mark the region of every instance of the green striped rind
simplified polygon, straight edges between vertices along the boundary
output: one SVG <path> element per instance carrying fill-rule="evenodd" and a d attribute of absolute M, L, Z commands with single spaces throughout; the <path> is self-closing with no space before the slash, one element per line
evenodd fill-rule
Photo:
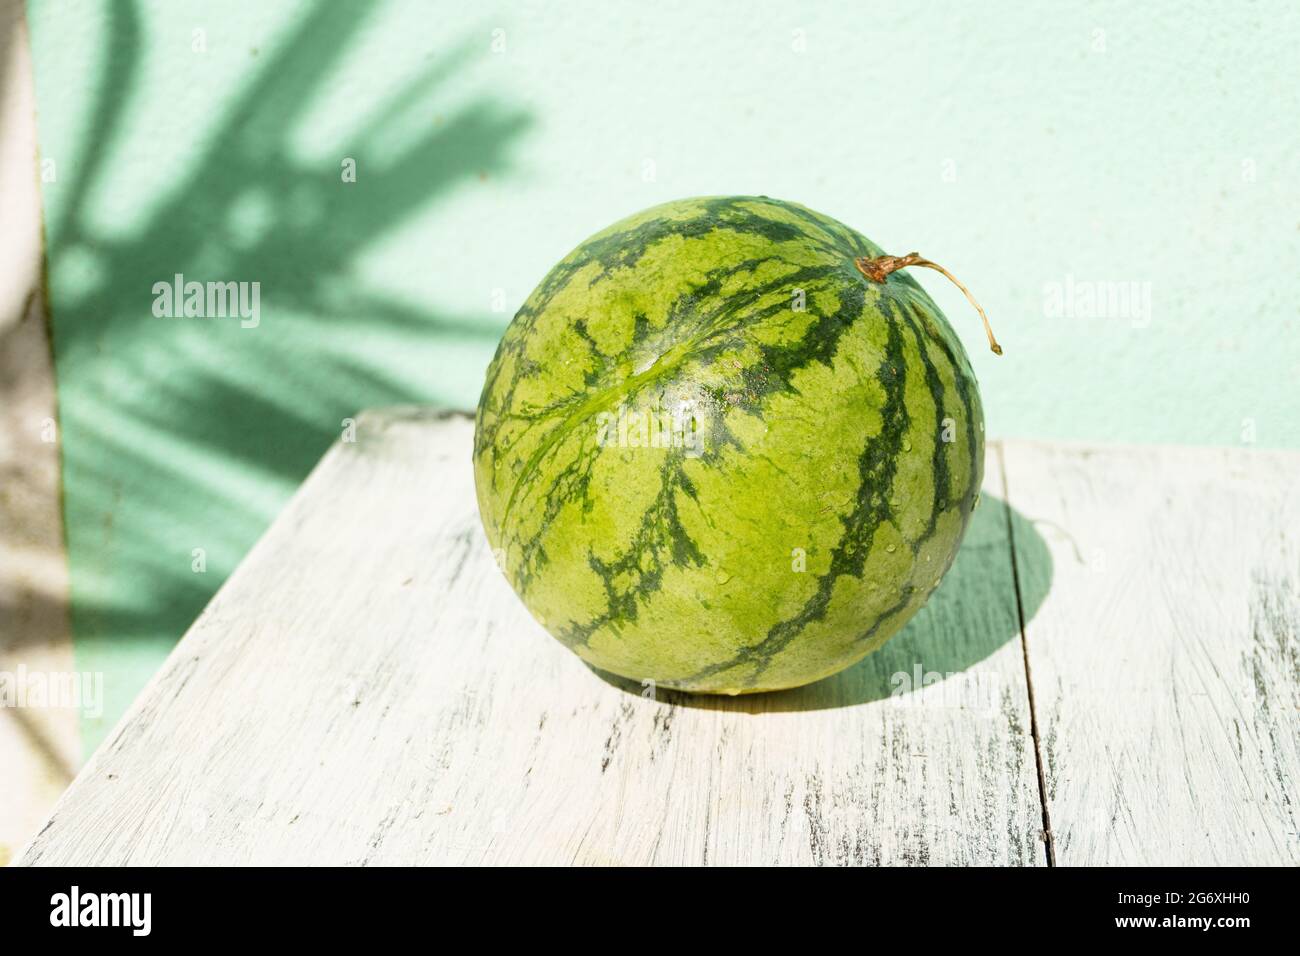
<path fill-rule="evenodd" d="M 710 197 L 667 203 L 628 218 L 589 239 L 553 269 L 514 317 L 491 364 L 478 412 L 474 454 L 478 497 L 486 533 L 513 585 L 538 620 L 589 663 L 621 675 L 688 690 L 730 693 L 795 686 L 834 673 L 884 643 L 923 603 L 953 560 L 982 481 L 983 413 L 967 355 L 944 317 L 915 281 L 901 272 L 876 285 L 856 270 L 853 259 L 882 252 L 858 233 L 805 207 L 762 197 Z M 699 455 L 686 447 L 627 447 L 611 424 L 623 407 L 626 419 L 687 409 L 699 424 Z"/>

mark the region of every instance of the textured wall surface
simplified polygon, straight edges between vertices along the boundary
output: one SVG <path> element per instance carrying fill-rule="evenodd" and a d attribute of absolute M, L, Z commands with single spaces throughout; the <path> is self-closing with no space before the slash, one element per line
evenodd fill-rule
<path fill-rule="evenodd" d="M 31 4 L 69 530 L 79 666 L 108 673 L 106 717 L 85 727 L 94 744 L 356 409 L 401 400 L 472 406 L 496 340 L 510 315 L 552 263 L 588 234 L 637 208 L 691 194 L 758 193 L 796 200 L 843 220 L 895 253 L 918 249 L 962 277 L 986 306 L 1007 354 L 999 360 L 984 349 L 977 316 L 939 276 L 919 276 L 969 342 L 993 436 L 1300 447 L 1300 124 L 1294 53 L 1300 45 L 1300 7 L 1286 1 L 1223 7 L 1212 3 L 1039 5 L 954 3 L 880 9 L 854 4 L 512 4 L 358 3 L 38 2 Z M 179 273 L 192 280 L 260 281 L 260 321 L 155 317 L 152 286 Z"/>

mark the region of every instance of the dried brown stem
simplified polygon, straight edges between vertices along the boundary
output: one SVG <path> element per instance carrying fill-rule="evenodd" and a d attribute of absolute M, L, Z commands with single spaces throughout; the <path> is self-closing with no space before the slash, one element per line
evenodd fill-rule
<path fill-rule="evenodd" d="M 913 252 L 903 256 L 892 256 L 884 255 L 872 258 L 863 257 L 855 260 L 855 265 L 862 274 L 874 282 L 883 283 L 890 274 L 905 267 L 916 266 L 932 269 L 942 274 L 958 287 L 978 312 L 983 322 L 991 350 L 1000 356 L 1004 352 L 995 338 L 988 319 L 983 309 L 963 283 L 941 266 Z"/>

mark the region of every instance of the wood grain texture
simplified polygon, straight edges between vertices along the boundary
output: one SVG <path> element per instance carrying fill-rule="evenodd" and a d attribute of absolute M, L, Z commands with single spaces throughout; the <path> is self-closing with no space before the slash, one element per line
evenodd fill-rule
<path fill-rule="evenodd" d="M 1280 864 L 1300 862 L 1300 805 L 1296 790 L 1300 728 L 1300 510 L 1300 455 L 1227 449 L 1081 448 L 1010 442 L 1003 447 L 1008 495 L 1048 543 L 1054 561 L 1050 594 L 1025 629 L 1057 864 Z"/>
<path fill-rule="evenodd" d="M 1045 859 L 1009 534 L 1018 524 L 1000 499 L 986 493 L 958 561 L 928 606 L 888 647 L 837 677 L 797 691 L 732 699 L 692 698 L 629 686 L 591 671 L 532 621 L 493 563 L 476 517 L 470 465 L 471 422 L 414 410 L 390 410 L 361 417 L 356 443 L 337 444 L 193 626 L 160 672 L 73 785 L 23 859 L 28 864 L 784 863 L 1041 864 Z M 991 454 L 986 489 L 998 495 L 1003 481 Z M 906 693 L 899 673 L 923 686 Z"/>

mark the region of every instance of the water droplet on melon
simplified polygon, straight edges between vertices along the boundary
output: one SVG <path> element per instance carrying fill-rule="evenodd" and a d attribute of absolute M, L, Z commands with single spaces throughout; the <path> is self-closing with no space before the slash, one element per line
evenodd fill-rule
<path fill-rule="evenodd" d="M 912 443 L 908 440 L 904 440 L 902 447 L 904 452 L 910 452 L 912 449 Z"/>
<path fill-rule="evenodd" d="M 897 549 L 897 545 L 890 543 L 892 544 L 887 545 L 886 550 L 889 553 L 894 553 Z"/>
<path fill-rule="evenodd" d="M 715 575 L 715 580 L 720 584 L 725 584 L 730 580 L 731 576 L 725 569 L 719 568 Z"/>

